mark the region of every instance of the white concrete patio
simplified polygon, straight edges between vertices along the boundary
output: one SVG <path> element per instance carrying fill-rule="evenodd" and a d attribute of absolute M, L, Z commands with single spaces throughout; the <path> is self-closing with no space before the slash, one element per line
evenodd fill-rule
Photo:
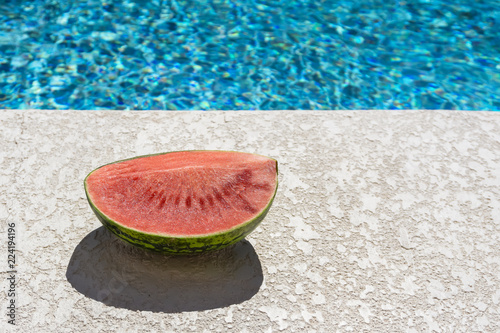
<path fill-rule="evenodd" d="M 0 182 L 3 196 L 0 203 L 2 268 L 1 307 L 7 309 L 7 222 L 16 223 L 17 254 L 16 327 L 10 325 L 3 309 L 0 331 L 39 332 L 465 332 L 500 332 L 500 112 L 402 111 L 262 112 L 149 112 L 73 111 L 23 111 L 1 110 Z M 278 159 L 280 183 L 274 204 L 261 226 L 244 241 L 227 250 L 199 257 L 168 257 L 132 248 L 107 232 L 93 214 L 84 196 L 83 179 L 95 167 L 120 159 L 152 153 L 195 149 L 237 150 L 262 154 Z"/>

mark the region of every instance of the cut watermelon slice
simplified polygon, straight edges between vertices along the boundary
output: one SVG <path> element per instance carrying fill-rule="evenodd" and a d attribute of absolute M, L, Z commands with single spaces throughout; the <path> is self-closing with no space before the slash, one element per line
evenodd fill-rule
<path fill-rule="evenodd" d="M 133 244 L 156 251 L 180 254 L 202 252 L 219 249 L 239 241 L 255 229 L 269 210 L 277 190 L 277 161 L 261 155 L 237 152 L 219 151 L 182 151 L 154 155 L 142 156 L 105 165 L 91 172 L 86 178 L 84 184 L 87 197 L 91 207 L 103 224 L 119 237 Z"/>

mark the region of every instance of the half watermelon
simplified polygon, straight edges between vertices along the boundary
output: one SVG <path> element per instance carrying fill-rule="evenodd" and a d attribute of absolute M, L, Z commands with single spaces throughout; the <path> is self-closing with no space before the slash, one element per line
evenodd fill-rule
<path fill-rule="evenodd" d="M 108 164 L 93 171 L 85 178 L 84 185 L 87 197 L 91 207 L 101 222 L 111 231 L 119 237 L 130 243 L 147 249 L 174 254 L 189 254 L 217 250 L 237 242 L 254 230 L 268 212 L 276 193 L 278 184 L 276 160 L 260 155 L 239 152 L 223 151 L 182 151 L 137 157 Z"/>

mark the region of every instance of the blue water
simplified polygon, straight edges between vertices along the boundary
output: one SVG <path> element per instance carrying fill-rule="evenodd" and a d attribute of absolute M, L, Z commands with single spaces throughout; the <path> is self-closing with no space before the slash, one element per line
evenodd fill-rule
<path fill-rule="evenodd" d="M 500 0 L 409 0 L 405 1 L 385 0 L 332 1 L 322 0 L 2 0 L 0 6 L 0 108 L 17 109 L 133 109 L 140 110 L 163 109 L 286 109 L 433 109 L 500 110 Z"/>

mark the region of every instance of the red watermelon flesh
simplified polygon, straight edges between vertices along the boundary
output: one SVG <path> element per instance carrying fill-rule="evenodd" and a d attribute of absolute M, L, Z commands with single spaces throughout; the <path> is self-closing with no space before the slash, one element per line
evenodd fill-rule
<path fill-rule="evenodd" d="M 277 161 L 260 155 L 235 152 L 213 151 L 185 151 L 136 158 L 107 165 L 95 170 L 85 179 L 89 198 L 101 213 L 125 227 L 148 233 L 172 236 L 191 236 L 204 235 L 222 232 L 252 219 L 265 209 L 274 196 L 277 184 Z"/>

